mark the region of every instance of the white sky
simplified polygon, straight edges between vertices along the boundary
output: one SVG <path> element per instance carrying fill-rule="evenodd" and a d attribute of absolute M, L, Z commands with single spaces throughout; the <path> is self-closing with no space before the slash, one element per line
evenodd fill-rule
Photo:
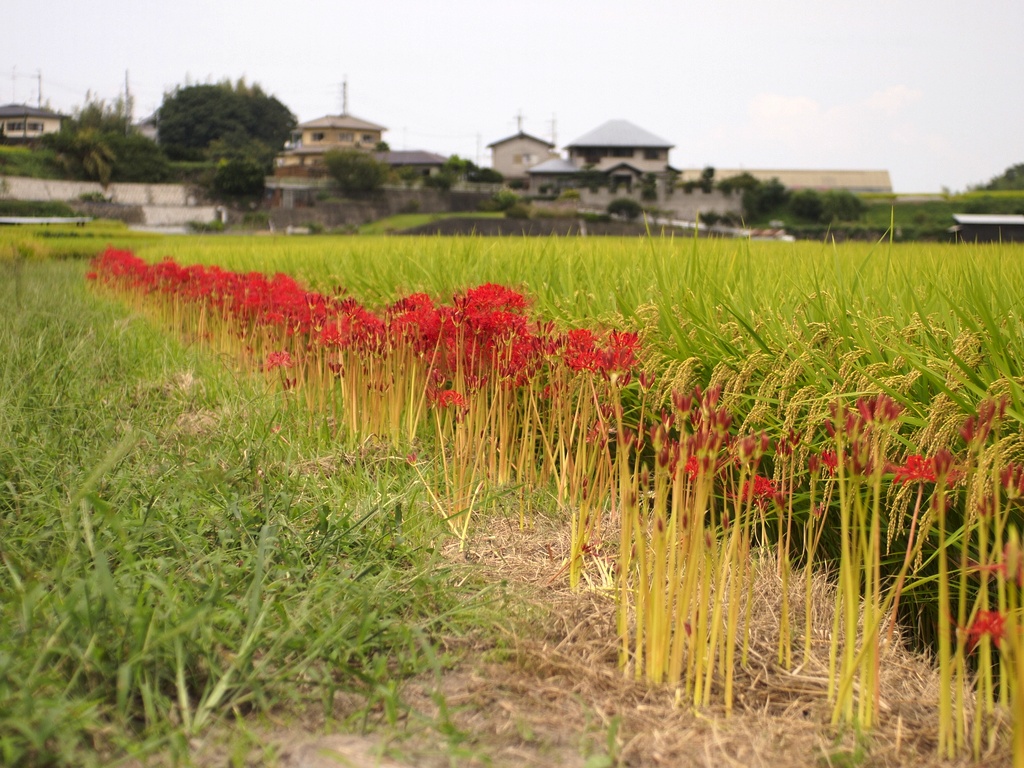
<path fill-rule="evenodd" d="M 1021 0 L 851 0 L 727 0 L 699 3 L 663 0 L 521 0 L 497 3 L 487 0 L 377 0 L 318 2 L 307 0 L 0 0 L 0 103 L 37 103 L 40 71 L 43 101 L 67 113 L 84 103 L 86 92 L 111 101 L 123 92 L 127 70 L 138 118 L 155 110 L 173 86 L 245 77 L 282 101 L 302 121 L 341 111 L 341 82 L 347 78 L 349 113 L 389 127 L 385 137 L 394 149 L 424 149 L 490 164 L 487 144 L 515 133 L 521 110 L 524 131 L 550 140 L 554 123 L 559 148 L 609 119 L 626 119 L 674 143 L 670 160 L 675 167 L 888 169 L 899 192 L 955 191 L 986 181 L 1024 159 L 1024 4 Z"/>

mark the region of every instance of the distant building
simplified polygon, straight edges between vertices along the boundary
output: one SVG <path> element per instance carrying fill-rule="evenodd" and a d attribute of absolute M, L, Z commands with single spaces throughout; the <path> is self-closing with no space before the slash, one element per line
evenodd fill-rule
<path fill-rule="evenodd" d="M 833 190 L 844 190 L 856 193 L 881 193 L 890 194 L 893 190 L 889 172 L 885 170 L 815 170 L 771 169 L 735 169 L 715 168 L 714 180 L 716 183 L 732 177 L 748 174 L 760 181 L 765 182 L 776 179 L 785 187 L 792 190 L 811 189 L 822 192 Z M 680 182 L 699 181 L 704 169 L 691 169 L 680 171 Z"/>
<path fill-rule="evenodd" d="M 673 144 L 625 120 L 610 120 L 567 145 L 569 160 L 579 168 L 588 168 L 610 174 L 621 168 L 628 168 L 637 173 L 653 172 L 657 173 L 664 172 L 668 167 L 668 154 Z"/>
<path fill-rule="evenodd" d="M 19 143 L 32 141 L 40 138 L 44 135 L 59 132 L 64 116 L 47 109 L 13 104 L 0 106 L 0 139 L 7 143 Z"/>
<path fill-rule="evenodd" d="M 422 150 L 400 150 L 398 151 L 377 152 L 373 154 L 377 160 L 386 164 L 396 170 L 409 169 L 424 177 L 437 175 L 447 160 L 446 158 L 438 154 Z"/>
<path fill-rule="evenodd" d="M 521 131 L 517 134 L 491 143 L 487 146 L 492 152 L 492 160 L 491 167 L 507 180 L 526 180 L 530 169 L 546 161 L 559 157 L 554 144 Z"/>
<path fill-rule="evenodd" d="M 276 157 L 275 175 L 294 176 L 317 175 L 323 173 L 324 155 L 330 151 L 350 149 L 373 152 L 382 140 L 385 127 L 348 114 L 326 116 L 298 125 L 284 151 Z"/>
<path fill-rule="evenodd" d="M 156 111 L 150 115 L 141 119 L 132 126 L 137 134 L 141 135 L 155 142 L 158 142 L 158 117 Z"/>
<path fill-rule="evenodd" d="M 976 214 L 953 214 L 955 225 L 948 230 L 957 242 L 999 242 L 1024 241 L 1024 215 Z"/>
<path fill-rule="evenodd" d="M 556 190 L 576 185 L 584 172 L 597 174 L 607 187 L 629 191 L 647 174 L 652 174 L 661 182 L 676 171 L 669 165 L 669 152 L 673 144 L 626 120 L 611 120 L 566 145 L 567 159 L 553 153 L 550 158 L 528 169 L 532 187 Z"/>

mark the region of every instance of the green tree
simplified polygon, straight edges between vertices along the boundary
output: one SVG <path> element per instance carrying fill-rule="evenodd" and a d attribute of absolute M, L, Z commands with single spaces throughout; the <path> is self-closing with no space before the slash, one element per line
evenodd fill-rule
<path fill-rule="evenodd" d="M 387 165 L 378 161 L 373 156 L 358 150 L 348 149 L 327 152 L 323 158 L 329 174 L 334 180 L 343 194 L 355 196 L 367 195 L 379 190 L 388 177 L 390 169 Z"/>
<path fill-rule="evenodd" d="M 71 128 L 44 137 L 44 144 L 54 151 L 56 164 L 69 176 L 74 179 L 98 181 L 105 186 L 110 183 L 116 159 L 116 155 L 107 142 L 106 137 L 94 128 L 87 128 L 80 130 Z"/>
<path fill-rule="evenodd" d="M 858 196 L 847 190 L 830 190 L 822 195 L 822 211 L 819 218 L 824 223 L 830 223 L 840 221 L 856 221 L 860 219 L 866 209 L 864 202 Z"/>
<path fill-rule="evenodd" d="M 423 183 L 427 186 L 444 190 L 448 190 L 455 184 L 466 177 L 476 166 L 471 162 L 456 155 L 452 155 L 444 163 L 438 173 L 425 178 Z"/>
<path fill-rule="evenodd" d="M 978 188 L 987 191 L 1010 190 L 1024 190 L 1024 163 L 1009 167 L 999 176 L 995 177 L 987 184 Z"/>
<path fill-rule="evenodd" d="M 816 222 L 820 221 L 824 210 L 822 196 L 813 189 L 802 189 L 792 194 L 789 203 L 790 211 L 797 217 L 804 220 Z"/>
<path fill-rule="evenodd" d="M 122 182 L 157 183 L 169 181 L 172 177 L 171 166 L 166 156 L 154 141 L 137 133 L 130 133 L 126 135 L 112 133 L 105 135 L 106 142 L 115 156 L 111 177 L 113 181 Z"/>
<path fill-rule="evenodd" d="M 233 86 L 229 81 L 214 85 L 194 85 L 176 89 L 166 95 L 158 113 L 160 143 L 172 159 L 187 160 L 201 160 L 211 144 L 218 140 L 233 143 L 256 141 L 275 152 L 285 143 L 296 124 L 296 119 L 284 104 L 263 92 L 259 85 L 248 86 L 242 80 Z"/>
<path fill-rule="evenodd" d="M 223 158 L 218 162 L 213 178 L 212 185 L 213 191 L 222 196 L 240 198 L 261 196 L 264 190 L 265 180 L 265 167 L 256 157 L 241 157 Z"/>
<path fill-rule="evenodd" d="M 110 104 L 90 97 L 63 125 L 59 133 L 45 136 L 42 143 L 54 152 L 57 165 L 67 175 L 75 179 L 94 180 L 106 184 L 112 181 L 127 182 L 159 182 L 169 180 L 171 173 L 167 158 L 156 143 L 132 131 L 129 105 L 120 99 Z"/>

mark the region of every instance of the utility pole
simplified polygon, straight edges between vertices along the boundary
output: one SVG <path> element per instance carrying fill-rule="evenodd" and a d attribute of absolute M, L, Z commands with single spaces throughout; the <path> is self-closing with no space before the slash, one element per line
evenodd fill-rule
<path fill-rule="evenodd" d="M 553 112 L 552 117 L 550 122 L 551 128 L 550 135 L 551 133 L 551 143 L 557 146 L 557 128 L 556 117 Z"/>
<path fill-rule="evenodd" d="M 133 119 L 133 101 L 131 95 L 129 81 L 129 70 L 125 70 L 125 98 L 124 102 L 125 122 L 125 133 L 127 136 L 130 132 Z"/>

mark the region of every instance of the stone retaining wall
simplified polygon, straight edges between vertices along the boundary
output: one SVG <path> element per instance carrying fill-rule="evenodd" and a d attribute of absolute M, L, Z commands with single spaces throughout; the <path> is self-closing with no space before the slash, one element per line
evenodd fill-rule
<path fill-rule="evenodd" d="M 0 186 L 0 198 L 46 202 L 68 202 L 78 211 L 94 217 L 119 219 L 128 223 L 159 227 L 183 226 L 191 222 L 209 222 L 216 218 L 217 210 L 214 206 L 202 204 L 198 194 L 186 185 L 168 184 L 113 183 L 105 187 L 96 182 L 84 182 L 13 177 L 3 177 Z M 98 198 L 95 200 L 82 200 L 83 196 Z"/>

